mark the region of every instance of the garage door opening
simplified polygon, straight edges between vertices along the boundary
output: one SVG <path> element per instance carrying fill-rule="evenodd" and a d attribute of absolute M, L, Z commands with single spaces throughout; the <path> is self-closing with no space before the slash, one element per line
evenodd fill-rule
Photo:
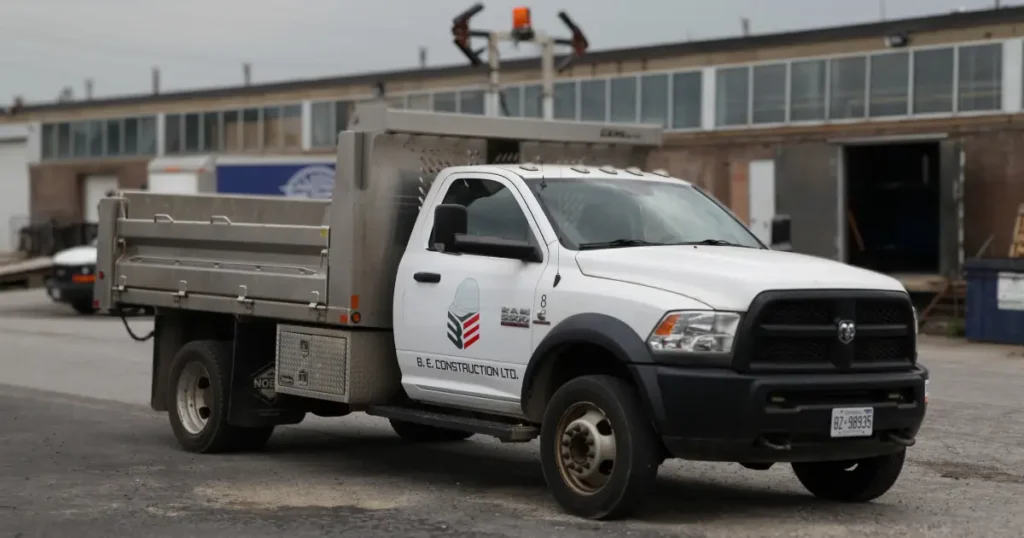
<path fill-rule="evenodd" d="M 847 224 L 846 250 L 848 263 L 880 272 L 912 274 L 936 274 L 940 272 L 940 146 L 938 142 L 874 145 L 853 145 L 845 147 Z"/>

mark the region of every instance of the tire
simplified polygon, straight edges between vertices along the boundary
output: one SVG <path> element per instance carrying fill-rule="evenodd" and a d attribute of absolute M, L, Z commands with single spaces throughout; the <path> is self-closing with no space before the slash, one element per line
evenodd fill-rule
<path fill-rule="evenodd" d="M 540 443 L 542 470 L 547 484 L 557 502 L 569 513 L 590 519 L 607 520 L 629 516 L 636 507 L 643 505 L 653 488 L 662 456 L 662 445 L 634 389 L 624 381 L 611 376 L 585 376 L 571 380 L 557 390 L 546 407 L 542 422 Z M 609 440 L 614 441 L 614 460 L 602 460 L 601 453 L 607 451 Z M 590 473 L 590 478 L 583 478 L 581 473 Z M 612 461 L 610 471 L 606 461 Z"/>
<path fill-rule="evenodd" d="M 259 450 L 267 443 L 275 427 L 244 428 L 230 425 L 227 421 L 228 407 L 228 395 L 231 379 L 225 373 L 225 365 L 230 364 L 231 352 L 228 344 L 210 340 L 199 340 L 186 343 L 174 357 L 170 370 L 167 396 L 167 409 L 172 430 L 179 445 L 186 451 L 197 453 L 216 453 Z M 189 393 L 197 394 L 196 398 L 190 398 Z"/>
<path fill-rule="evenodd" d="M 399 420 L 391 419 L 390 423 L 393 429 L 399 436 L 405 440 L 413 442 L 452 442 L 465 440 L 475 434 L 468 432 L 443 428 L 420 424 Z"/>
<path fill-rule="evenodd" d="M 901 473 L 905 460 L 906 448 L 896 453 L 858 460 L 833 462 L 811 462 L 793 463 L 792 467 L 798 479 L 805 488 L 816 497 L 833 501 L 857 503 L 869 502 L 883 495 L 895 484 Z"/>
<path fill-rule="evenodd" d="M 84 315 L 94 315 L 97 310 L 93 308 L 92 301 L 76 301 L 71 303 L 72 308 L 79 314 Z"/>

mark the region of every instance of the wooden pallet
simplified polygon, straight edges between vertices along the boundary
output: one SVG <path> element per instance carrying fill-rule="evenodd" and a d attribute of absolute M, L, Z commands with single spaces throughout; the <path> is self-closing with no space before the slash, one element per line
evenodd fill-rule
<path fill-rule="evenodd" d="M 937 325 L 947 326 L 952 323 L 956 323 L 965 319 L 966 315 L 966 308 L 965 308 L 967 288 L 966 282 L 962 280 L 955 280 L 947 283 L 941 292 L 937 293 L 930 302 L 918 315 L 918 323 L 920 328 Z"/>
<path fill-rule="evenodd" d="M 1018 208 L 1018 212 L 1015 219 L 1012 238 L 1009 253 L 1009 258 L 1018 258 L 1024 256 L 1024 204 L 1020 204 Z"/>

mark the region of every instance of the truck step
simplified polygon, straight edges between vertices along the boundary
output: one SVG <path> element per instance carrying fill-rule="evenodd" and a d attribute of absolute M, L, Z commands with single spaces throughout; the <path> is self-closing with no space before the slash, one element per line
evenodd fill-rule
<path fill-rule="evenodd" d="M 533 426 L 520 424 L 515 424 L 494 420 L 452 414 L 437 410 L 395 405 L 375 405 L 367 407 L 366 414 L 375 416 L 431 426 L 458 430 L 493 436 L 504 442 L 528 442 L 535 438 L 539 435 L 539 429 Z"/>

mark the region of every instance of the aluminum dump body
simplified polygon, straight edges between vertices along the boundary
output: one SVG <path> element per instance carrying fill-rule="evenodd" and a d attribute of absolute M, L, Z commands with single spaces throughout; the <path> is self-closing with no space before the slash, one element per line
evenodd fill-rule
<path fill-rule="evenodd" d="M 627 166 L 643 166 L 650 150 L 660 145 L 662 133 L 659 127 L 503 118 L 390 110 L 379 102 L 358 106 L 349 130 L 340 133 L 334 190 L 332 200 L 283 199 L 278 197 L 160 194 L 127 191 L 101 201 L 97 269 L 102 274 L 95 291 L 101 310 L 123 305 L 140 305 L 226 313 L 321 324 L 390 329 L 395 273 L 425 196 L 438 172 L 450 166 L 523 162 Z"/>

